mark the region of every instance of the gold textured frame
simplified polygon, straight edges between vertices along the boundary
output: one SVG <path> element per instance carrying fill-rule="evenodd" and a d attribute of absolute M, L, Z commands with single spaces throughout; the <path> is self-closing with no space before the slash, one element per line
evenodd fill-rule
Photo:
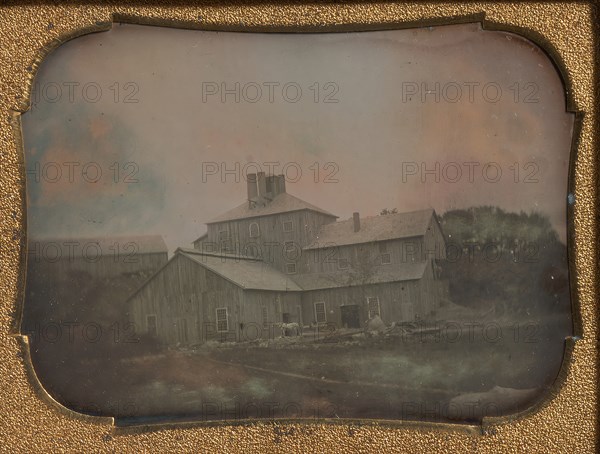
<path fill-rule="evenodd" d="M 17 451 L 137 451 L 144 448 L 159 451 L 299 451 L 391 451 L 428 452 L 432 451 L 523 452 L 592 452 L 596 449 L 598 398 L 598 266 L 597 241 L 599 128 L 597 114 L 600 89 L 597 67 L 600 61 L 598 7 L 592 2 L 536 3 L 475 2 L 451 3 L 280 3 L 211 1 L 195 7 L 178 0 L 139 1 L 134 4 L 82 2 L 60 5 L 25 0 L 8 2 L 0 8 L 0 219 L 1 230 L 0 271 L 0 446 Z M 25 280 L 25 177 L 19 115 L 28 108 L 33 74 L 42 57 L 65 41 L 83 34 L 107 29 L 113 21 L 131 22 L 189 28 L 267 31 L 343 31 L 482 21 L 485 28 L 515 31 L 543 47 L 557 64 L 567 88 L 568 110 L 579 112 L 571 159 L 570 190 L 577 201 L 569 210 L 569 260 L 575 320 L 575 337 L 568 342 L 563 370 L 551 396 L 547 396 L 536 407 L 514 417 L 486 420 L 482 426 L 440 425 L 402 422 L 394 424 L 355 421 L 302 423 L 294 422 L 201 425 L 195 424 L 161 426 L 153 428 L 115 429 L 112 418 L 89 417 L 72 412 L 54 401 L 38 383 L 31 364 L 27 339 L 18 333 Z"/>

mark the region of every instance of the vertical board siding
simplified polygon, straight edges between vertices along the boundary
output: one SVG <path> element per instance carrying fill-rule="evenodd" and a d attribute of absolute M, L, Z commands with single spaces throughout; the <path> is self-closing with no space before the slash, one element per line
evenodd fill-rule
<path fill-rule="evenodd" d="M 227 232 L 232 253 L 246 255 L 257 250 L 259 258 L 286 274 L 286 263 L 301 263 L 302 249 L 312 242 L 320 226 L 327 223 L 336 221 L 334 217 L 310 210 L 300 210 L 292 212 L 223 222 L 208 225 L 208 238 L 199 245 L 204 252 L 222 252 L 220 244 L 220 232 Z M 254 223 L 259 224 L 259 237 L 250 237 L 250 225 Z M 287 221 L 292 221 L 293 227 L 292 232 L 285 232 L 282 225 Z M 283 249 L 286 242 L 293 242 L 294 250 L 288 253 Z"/>
<path fill-rule="evenodd" d="M 219 232 L 226 231 L 230 241 L 231 253 L 243 254 L 243 245 L 256 244 L 263 260 L 286 274 L 286 263 L 293 262 L 297 264 L 297 273 L 326 273 L 340 276 L 340 287 L 314 290 L 281 292 L 265 290 L 245 290 L 183 255 L 177 255 L 130 299 L 132 320 L 139 331 L 145 332 L 147 315 L 156 315 L 158 335 L 162 342 L 170 345 L 202 343 L 208 341 L 250 341 L 282 335 L 278 325 L 285 319 L 305 326 L 316 323 L 315 302 L 324 302 L 327 324 L 335 329 L 342 328 L 342 306 L 356 306 L 362 327 L 369 317 L 367 297 L 378 297 L 381 319 L 387 324 L 431 319 L 443 300 L 448 298 L 448 282 L 439 278 L 437 261 L 446 259 L 444 234 L 433 216 L 423 236 L 347 245 L 326 249 L 301 250 L 314 241 L 321 225 L 336 221 L 333 217 L 309 210 L 301 210 L 286 213 L 223 222 L 209 225 L 206 239 L 200 243 L 200 248 L 213 247 L 203 252 L 219 252 Z M 381 267 L 392 267 L 417 262 L 425 265 L 423 274 L 419 279 L 369 284 L 369 278 Z M 216 308 L 227 308 L 227 332 L 217 332 Z M 291 258 L 285 254 L 283 247 L 286 241 L 292 241 L 302 253 Z M 348 261 L 351 276 L 357 277 L 348 283 L 349 270 L 340 268 L 340 257 Z M 260 233 L 257 238 L 250 238 L 250 223 L 257 223 Z M 391 264 L 382 264 L 381 253 L 390 253 Z M 283 226 L 284 221 L 293 221 L 293 230 L 285 233 Z M 188 335 L 181 336 L 184 324 Z"/>

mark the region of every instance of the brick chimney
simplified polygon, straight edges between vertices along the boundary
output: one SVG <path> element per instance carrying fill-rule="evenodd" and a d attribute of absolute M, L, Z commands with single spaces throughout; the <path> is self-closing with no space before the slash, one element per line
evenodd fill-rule
<path fill-rule="evenodd" d="M 258 192 L 258 196 L 262 198 L 266 196 L 267 196 L 266 185 L 266 180 L 265 173 L 263 172 L 258 172 L 257 175 Z"/>
<path fill-rule="evenodd" d="M 247 182 L 247 197 L 249 201 L 255 201 L 258 197 L 257 177 L 256 174 L 252 173 L 253 174 L 247 174 L 246 178 Z"/>
<path fill-rule="evenodd" d="M 274 198 L 278 195 L 286 192 L 285 183 L 285 179 L 284 175 L 270 175 L 266 177 L 267 184 L 266 182 L 267 195 L 272 198 Z"/>
<path fill-rule="evenodd" d="M 279 194 L 287 192 L 286 191 L 286 186 L 285 179 L 285 175 L 281 174 L 277 176 L 278 182 L 278 192 Z"/>
<path fill-rule="evenodd" d="M 360 219 L 359 214 L 358 212 L 354 212 L 353 215 L 353 222 L 354 232 L 358 232 L 360 229 Z"/>

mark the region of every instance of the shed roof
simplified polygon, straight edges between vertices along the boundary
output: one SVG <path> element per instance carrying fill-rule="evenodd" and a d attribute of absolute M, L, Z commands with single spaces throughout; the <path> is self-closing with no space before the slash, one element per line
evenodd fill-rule
<path fill-rule="evenodd" d="M 343 272 L 339 271 L 335 273 L 317 273 L 301 274 L 294 276 L 294 280 L 304 290 L 312 290 L 333 288 L 359 286 L 390 282 L 400 282 L 420 279 L 423 275 L 428 262 L 427 261 L 406 263 L 396 265 L 382 265 L 374 267 L 372 274 L 368 276 L 362 276 L 355 271 L 349 270 Z"/>
<path fill-rule="evenodd" d="M 281 193 L 275 197 L 272 201 L 263 206 L 258 206 L 251 209 L 247 201 L 232 209 L 218 216 L 207 222 L 209 224 L 240 219 L 271 215 L 280 213 L 304 210 L 309 210 L 321 213 L 333 217 L 338 218 L 331 213 L 287 193 Z"/>
<path fill-rule="evenodd" d="M 241 256 L 212 254 L 201 253 L 201 251 L 192 249 L 178 249 L 176 252 L 221 276 L 236 285 L 244 289 L 279 291 L 301 291 L 302 289 L 286 275 L 278 270 L 259 260 L 249 258 Z"/>
<path fill-rule="evenodd" d="M 322 225 L 319 229 L 316 240 L 303 249 L 314 249 L 333 246 L 364 243 L 402 238 L 417 237 L 425 234 L 435 213 L 433 209 L 426 209 L 417 211 L 360 218 L 360 228 L 358 232 L 354 232 L 354 223 L 352 218 L 342 221 Z"/>

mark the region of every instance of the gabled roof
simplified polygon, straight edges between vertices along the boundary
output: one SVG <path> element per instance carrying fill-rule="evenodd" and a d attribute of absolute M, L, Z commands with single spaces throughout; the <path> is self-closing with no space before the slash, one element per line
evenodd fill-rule
<path fill-rule="evenodd" d="M 415 280 L 421 279 L 428 263 L 427 261 L 406 263 L 396 265 L 386 265 L 374 266 L 372 273 L 368 276 L 362 276 L 354 271 L 339 271 L 335 273 L 319 273 L 299 274 L 294 276 L 294 280 L 304 290 L 312 290 L 332 288 L 358 286 L 390 282 L 397 282 Z"/>
<path fill-rule="evenodd" d="M 426 232 L 435 213 L 433 209 L 426 209 L 417 211 L 360 218 L 360 230 L 355 233 L 353 219 L 346 220 L 322 225 L 319 229 L 315 241 L 303 249 L 313 249 L 343 245 L 364 243 L 403 238 L 423 236 Z"/>
<path fill-rule="evenodd" d="M 263 262 L 258 260 L 236 255 L 204 253 L 198 250 L 192 249 L 183 249 L 179 248 L 176 252 L 187 258 L 219 275 L 243 289 L 281 291 L 301 291 L 301 288 L 285 274 Z"/>
<path fill-rule="evenodd" d="M 73 255 L 76 258 L 81 256 L 83 249 L 93 247 L 95 250 L 87 249 L 89 253 L 94 255 L 98 254 L 104 256 L 108 255 L 113 256 L 118 253 L 122 255 L 133 255 L 156 253 L 168 253 L 168 249 L 161 235 L 134 235 L 130 236 L 110 236 L 57 238 L 59 237 L 31 238 L 28 239 L 28 248 L 33 253 L 37 243 L 47 247 L 55 248 L 61 252 L 60 257 L 68 258 Z M 50 253 L 54 254 L 54 250 Z"/>
<path fill-rule="evenodd" d="M 250 209 L 248 200 L 238 206 L 218 216 L 207 222 L 209 224 L 240 219 L 271 215 L 280 213 L 304 210 L 309 210 L 321 213 L 333 217 L 337 218 L 337 216 L 287 193 L 281 193 L 275 197 L 272 201 L 264 206 L 258 206 Z"/>

